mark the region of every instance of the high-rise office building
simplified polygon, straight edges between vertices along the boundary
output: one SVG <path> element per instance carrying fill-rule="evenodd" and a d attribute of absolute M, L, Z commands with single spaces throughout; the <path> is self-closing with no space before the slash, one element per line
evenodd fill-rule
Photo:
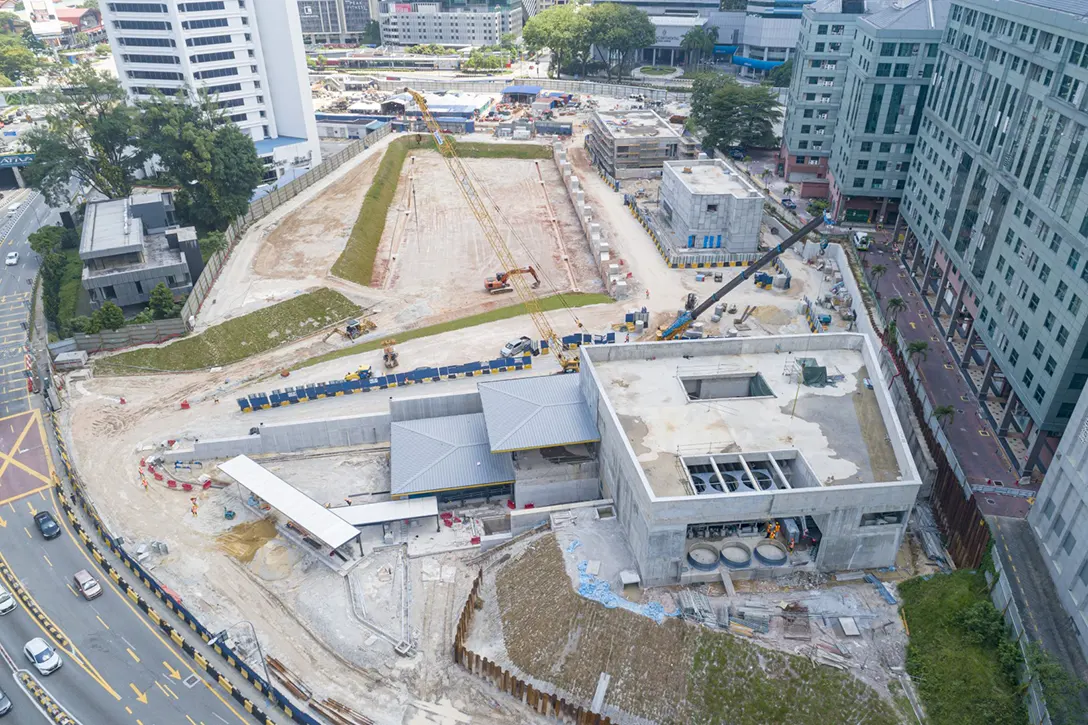
<path fill-rule="evenodd" d="M 935 316 L 949 314 L 949 337 L 967 336 L 962 366 L 983 366 L 978 391 L 992 408 L 998 429 L 1025 473 L 1048 464 L 1088 379 L 1088 157 L 1088 23 L 1088 5 L 1066 0 L 953 0 L 940 48 L 936 72 L 923 116 L 901 210 L 910 229 L 904 253 L 928 290 L 936 286 Z"/>
<path fill-rule="evenodd" d="M 142 98 L 156 90 L 172 96 L 184 88 L 191 93 L 205 90 L 241 130 L 251 137 L 266 167 L 266 182 L 293 175 L 320 162 L 321 157 L 296 2 L 287 0 L 209 0 L 190 2 L 170 0 L 163 2 L 103 2 L 101 8 L 121 83 L 134 98 Z"/>
<path fill-rule="evenodd" d="M 331 44 L 361 44 L 366 29 L 372 18 L 370 0 L 297 0 L 299 14 L 304 43 L 308 45 Z"/>
<path fill-rule="evenodd" d="M 386 45 L 408 46 L 422 44 L 487 46 L 500 44 L 503 33 L 520 34 L 523 23 L 523 8 L 520 0 L 500 0 L 490 3 L 473 0 L 442 0 L 438 2 L 411 2 L 405 3 L 384 1 L 379 4 L 382 43 Z"/>

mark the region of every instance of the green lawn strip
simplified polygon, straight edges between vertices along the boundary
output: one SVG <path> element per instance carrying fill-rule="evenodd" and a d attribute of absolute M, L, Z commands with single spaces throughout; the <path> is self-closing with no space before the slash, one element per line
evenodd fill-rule
<path fill-rule="evenodd" d="M 296 340 L 343 319 L 358 314 L 360 307 L 337 292 L 324 287 L 313 291 L 213 326 L 201 333 L 160 347 L 141 348 L 96 361 L 95 372 L 101 374 L 138 374 L 149 371 L 186 371 L 230 364 Z"/>
<path fill-rule="evenodd" d="M 961 570 L 950 574 L 936 574 L 928 580 L 917 578 L 903 582 L 898 588 L 910 634 L 907 657 L 907 669 L 914 680 L 930 723 L 937 725 L 1020 725 L 1027 722 L 1027 716 L 1016 686 L 1004 675 L 996 647 L 983 643 L 960 625 L 958 615 L 973 605 L 990 601 L 984 576 L 978 571 Z"/>
<path fill-rule="evenodd" d="M 677 69 L 675 67 L 663 66 L 644 66 L 639 69 L 640 72 L 646 75 L 659 76 L 669 75 L 675 73 Z"/>
<path fill-rule="evenodd" d="M 524 304 L 517 304 L 442 323 L 390 334 L 400 343 L 415 339 L 431 336 L 528 314 Z M 541 310 L 552 311 L 568 307 L 580 307 L 614 302 L 608 295 L 591 293 L 569 293 L 561 296 L 557 295 L 539 299 Z M 295 370 L 356 354 L 376 350 L 382 347 L 381 340 L 375 340 L 333 351 L 303 361 L 291 369 Z M 556 331 L 562 336 L 562 331 Z"/>
<path fill-rule="evenodd" d="M 332 267 L 334 276 L 369 287 L 373 276 L 374 263 L 384 230 L 389 209 L 394 199 L 404 161 L 411 151 L 435 148 L 430 134 L 418 134 L 420 141 L 416 141 L 417 135 L 410 134 L 390 142 L 368 191 L 345 248 Z M 535 144 L 495 144 L 474 142 L 460 143 L 445 135 L 444 142 L 453 144 L 462 158 L 497 158 L 542 159 L 550 158 L 552 154 L 551 146 Z"/>
<path fill-rule="evenodd" d="M 78 298 L 81 292 L 81 283 L 83 264 L 79 256 L 78 249 L 67 249 L 60 252 L 65 258 L 65 263 L 59 289 L 59 303 L 57 315 L 57 325 L 59 330 L 66 334 L 70 328 L 70 320 L 77 315 Z"/>

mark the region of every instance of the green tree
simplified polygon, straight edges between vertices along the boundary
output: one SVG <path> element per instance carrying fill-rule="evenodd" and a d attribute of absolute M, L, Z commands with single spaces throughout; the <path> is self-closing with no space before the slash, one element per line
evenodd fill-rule
<path fill-rule="evenodd" d="M 94 51 L 97 57 L 104 57 L 110 55 L 111 51 L 111 47 L 106 43 L 100 43 L 95 46 Z"/>
<path fill-rule="evenodd" d="M 362 45 L 377 45 L 381 44 L 380 24 L 378 20 L 371 20 L 367 25 L 362 36 Z"/>
<path fill-rule="evenodd" d="M 906 308 L 906 304 L 902 297 L 897 296 L 888 300 L 885 307 L 885 311 L 888 316 L 889 320 L 893 323 L 897 322 L 898 317 Z"/>
<path fill-rule="evenodd" d="M 0 32 L 15 35 L 20 29 L 24 29 L 29 27 L 26 21 L 14 13 L 5 11 L 0 13 Z"/>
<path fill-rule="evenodd" d="M 766 81 L 770 86 L 781 88 L 788 87 L 791 81 L 793 66 L 793 60 L 791 59 L 771 69 L 767 74 Z"/>
<path fill-rule="evenodd" d="M 109 198 L 120 198 L 130 194 L 135 172 L 141 168 L 146 157 L 139 147 L 139 128 L 135 109 L 126 103 L 126 95 L 117 79 L 81 65 L 67 72 L 64 80 L 70 91 L 58 97 L 44 123 L 29 130 L 23 137 L 23 142 L 36 158 L 23 172 L 30 186 L 42 192 L 51 205 L 59 206 L 69 201 L 69 183 L 73 175 L 84 185 Z"/>
<path fill-rule="evenodd" d="M 0 35 L 0 73 L 17 82 L 29 83 L 36 79 L 39 73 L 40 65 L 39 59 L 32 51 L 28 49 L 19 36 Z"/>
<path fill-rule="evenodd" d="M 606 2 L 591 5 L 580 13 L 587 16 L 590 25 L 588 39 L 590 44 L 598 48 L 598 52 L 603 51 L 606 64 L 605 70 L 610 81 L 614 69 L 622 79 L 635 51 L 653 45 L 656 40 L 656 31 L 647 14 L 642 10 L 632 6 Z"/>
<path fill-rule="evenodd" d="M 155 318 L 150 308 L 146 308 L 133 317 L 126 321 L 126 324 L 131 325 L 147 324 L 153 322 Z"/>
<path fill-rule="evenodd" d="M 814 216 L 822 214 L 830 207 L 829 201 L 825 199 L 811 199 L 806 206 L 806 211 L 810 214 Z"/>
<path fill-rule="evenodd" d="M 233 218 L 248 210 L 249 201 L 263 174 L 263 168 L 251 139 L 231 123 L 226 123 L 219 108 L 203 94 L 194 101 L 171 102 L 159 94 L 137 104 L 141 112 L 142 142 L 146 153 L 157 155 L 160 163 L 179 188 L 176 197 L 176 206 L 183 219 L 204 229 L 223 229 Z"/>
<path fill-rule="evenodd" d="M 873 282 L 873 287 L 874 293 L 878 293 L 879 282 L 882 277 L 887 271 L 887 266 L 882 264 L 878 264 L 873 266 L 870 272 Z"/>
<path fill-rule="evenodd" d="M 796 190 L 792 185 L 788 184 L 783 188 L 783 195 L 788 198 L 792 196 Z"/>
<path fill-rule="evenodd" d="M 942 405 L 934 408 L 933 413 L 939 425 L 950 425 L 954 419 L 956 409 L 951 405 Z"/>
<path fill-rule="evenodd" d="M 149 294 L 149 308 L 154 319 L 165 319 L 173 316 L 175 309 L 175 302 L 173 293 L 164 283 L 160 282 Z"/>
<path fill-rule="evenodd" d="M 549 73 L 553 71 L 558 79 L 565 64 L 575 61 L 581 62 L 584 76 L 591 49 L 589 12 L 590 8 L 573 4 L 554 6 L 543 11 L 530 19 L 522 29 L 522 39 L 529 52 L 537 52 L 544 48 L 550 49 L 553 57 L 549 67 Z"/>
<path fill-rule="evenodd" d="M 203 260 L 206 262 L 216 253 L 226 248 L 226 239 L 224 233 L 219 231 L 210 231 L 200 237 L 199 244 L 200 249 Z"/>
<path fill-rule="evenodd" d="M 1055 725 L 1071 725 L 1075 723 L 1083 723 L 1088 715 L 1082 702 L 1082 695 L 1088 684 L 1069 673 L 1050 653 L 1040 647 L 1036 641 L 1028 644 L 1027 663 L 1031 679 L 1038 681 L 1042 688 L 1050 716 Z"/>
<path fill-rule="evenodd" d="M 105 301 L 101 307 L 92 314 L 92 320 L 95 321 L 100 329 L 117 330 L 124 326 L 125 322 L 123 311 L 114 303 L 110 301 Z"/>
<path fill-rule="evenodd" d="M 47 254 L 56 250 L 61 244 L 64 231 L 62 227 L 52 226 L 46 226 L 40 228 L 28 236 L 29 245 L 34 252 L 43 257 Z"/>
<path fill-rule="evenodd" d="M 912 359 L 920 357 L 923 362 L 927 360 L 929 348 L 928 342 L 924 340 L 917 340 L 909 343 L 907 349 L 909 359 Z"/>
<path fill-rule="evenodd" d="M 705 73 L 697 76 L 693 84 L 691 107 L 691 118 L 695 126 L 703 131 L 702 145 L 704 149 L 717 149 L 723 151 L 733 146 L 754 147 L 769 147 L 777 144 L 773 129 L 782 116 L 776 97 L 768 88 L 761 86 L 742 86 L 734 78 L 718 73 Z"/>
<path fill-rule="evenodd" d="M 704 55 L 712 55 L 718 38 L 718 28 L 714 26 L 703 27 L 699 26 L 690 28 L 681 39 L 680 47 L 688 53 L 688 67 L 697 68 L 701 65 Z"/>
<path fill-rule="evenodd" d="M 22 33 L 22 40 L 25 47 L 32 52 L 38 55 L 49 55 L 51 50 L 34 34 L 30 28 L 26 28 Z"/>
<path fill-rule="evenodd" d="M 85 0 L 79 7 L 90 9 L 99 9 L 99 4 L 98 0 Z"/>

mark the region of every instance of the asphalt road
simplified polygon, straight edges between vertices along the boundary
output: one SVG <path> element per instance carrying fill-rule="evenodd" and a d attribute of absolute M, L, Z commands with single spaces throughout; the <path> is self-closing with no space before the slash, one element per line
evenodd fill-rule
<path fill-rule="evenodd" d="M 29 294 L 39 261 L 25 242 L 29 233 L 60 218 L 36 196 L 13 218 L 0 208 L 0 257 L 13 250 L 21 253 L 18 265 L 0 267 L 0 557 L 67 642 L 58 642 L 25 603 L 0 619 L 0 643 L 20 667 L 33 671 L 22 650 L 31 638 L 40 637 L 62 650 L 63 666 L 51 675 L 37 678 L 64 709 L 85 725 L 238 725 L 252 721 L 218 686 L 199 676 L 188 660 L 97 567 L 59 511 L 50 483 L 54 460 L 39 410 L 26 389 L 24 350 Z M 19 723 L 48 722 L 16 688 L 6 674 L 0 680 L 0 687 L 12 697 L 16 707 L 7 720 Z M 104 587 L 103 595 L 86 602 L 74 589 L 72 575 L 83 568 L 91 572 Z M 63 526 L 61 537 L 46 542 L 33 524 L 33 513 L 49 509 Z"/>

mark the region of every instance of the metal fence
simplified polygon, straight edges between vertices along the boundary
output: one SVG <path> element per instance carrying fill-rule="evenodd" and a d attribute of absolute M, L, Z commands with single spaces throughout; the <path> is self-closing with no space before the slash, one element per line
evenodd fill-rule
<path fill-rule="evenodd" d="M 414 90 L 425 91 L 447 91 L 452 90 L 476 93 L 501 93 L 503 89 L 511 85 L 528 84 L 545 86 L 549 89 L 575 94 L 619 98 L 626 98 L 633 95 L 640 95 L 649 100 L 670 102 L 675 101 L 687 101 L 692 96 L 690 92 L 666 90 L 626 84 L 615 84 L 586 81 L 560 80 L 545 78 L 525 77 L 511 80 L 487 78 L 476 79 L 427 80 L 411 78 L 402 78 L 395 80 L 372 78 L 377 88 L 387 91 L 399 91 L 410 85 Z"/>
<path fill-rule="evenodd" d="M 357 140 L 296 179 L 252 203 L 247 213 L 235 219 L 228 227 L 225 233 L 226 246 L 209 259 L 204 270 L 193 286 L 192 290 L 182 308 L 181 319 L 188 322 L 198 313 L 239 240 L 241 239 L 249 225 L 258 220 L 318 182 L 345 163 L 392 132 L 392 126 L 387 123 L 365 138 Z"/>
<path fill-rule="evenodd" d="M 1005 623 L 1009 626 L 1026 662 L 1028 654 L 1027 643 L 1029 639 L 1019 612 L 1006 576 L 1003 570 L 1000 556 L 994 556 L 993 561 L 997 573 L 996 578 L 987 571 L 985 575 L 991 588 L 990 595 L 994 605 L 1003 615 Z M 1025 695 L 1029 721 L 1033 725 L 1051 725 L 1052 721 L 1048 712 L 1042 690 L 1037 681 L 1030 680 L 1031 674 L 1026 665 L 1021 665 L 1020 678 L 1022 682 L 1029 680 Z"/>

